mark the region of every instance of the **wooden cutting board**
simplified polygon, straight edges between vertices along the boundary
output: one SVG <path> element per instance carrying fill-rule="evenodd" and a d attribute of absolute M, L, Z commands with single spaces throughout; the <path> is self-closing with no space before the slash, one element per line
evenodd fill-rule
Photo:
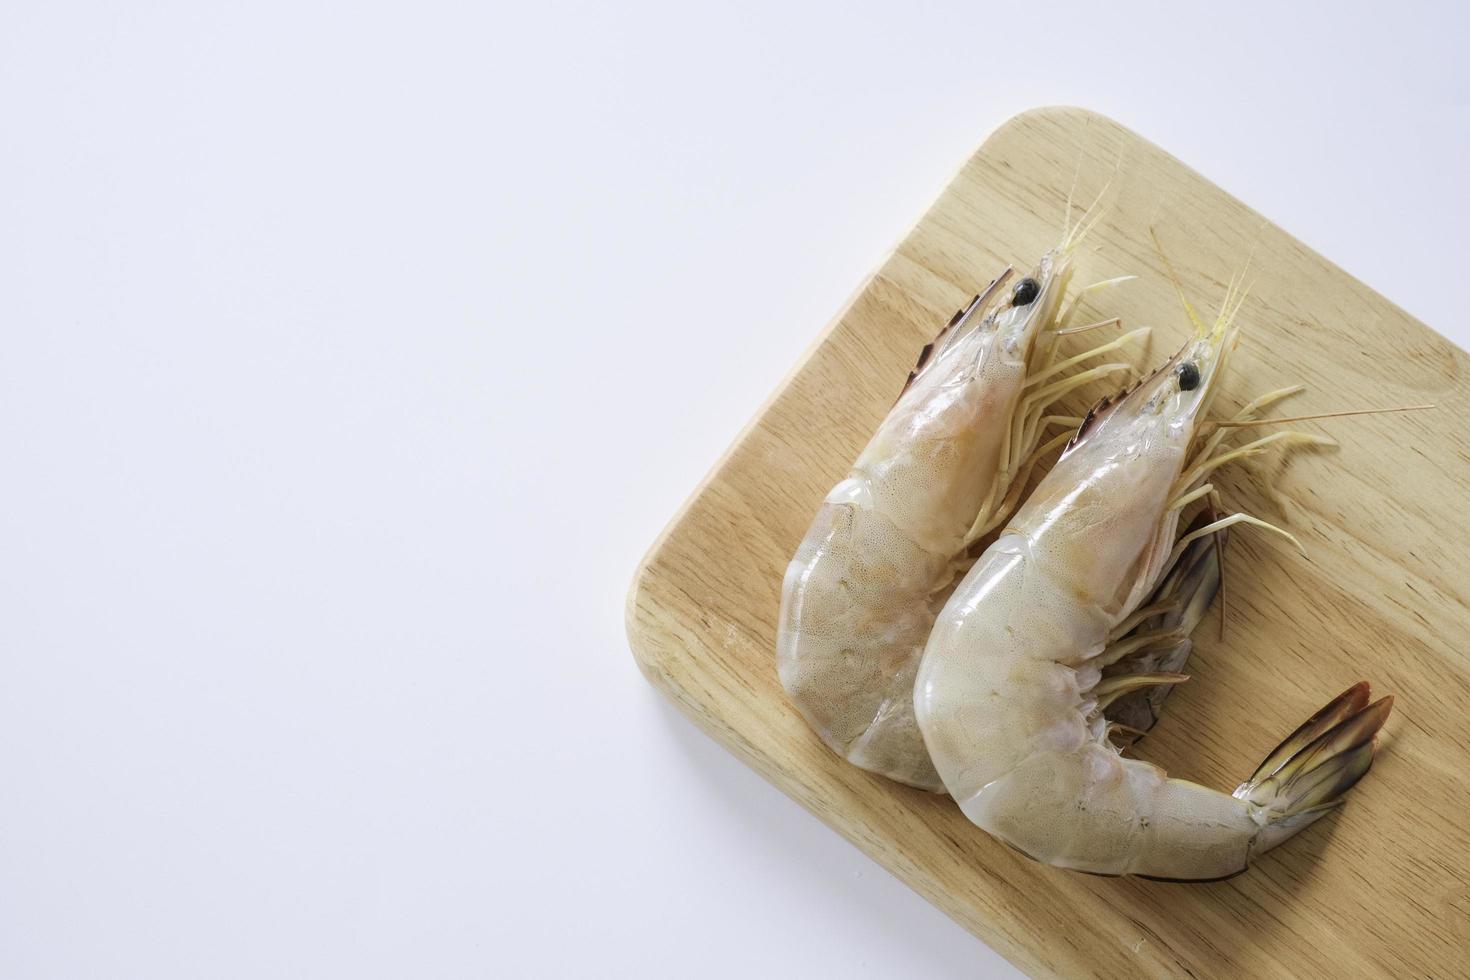
<path fill-rule="evenodd" d="M 1026 972 L 1038 976 L 1470 976 L 1470 460 L 1468 355 L 1162 151 L 1107 119 L 1074 109 L 1042 109 L 1013 118 L 986 140 L 908 236 L 859 289 L 655 543 L 637 574 L 626 611 L 630 642 L 645 676 L 722 744 Z M 1293 726 L 1358 678 L 1398 698 L 1375 766 L 1342 807 L 1231 881 L 1196 886 L 1090 877 L 1035 864 L 974 828 L 948 799 L 905 788 L 850 767 L 825 749 L 782 694 L 774 667 L 774 634 L 783 572 L 824 494 L 844 473 L 896 396 L 919 350 L 959 306 L 1009 262 L 1024 270 L 1059 237 L 1067 191 L 1077 173 L 1078 199 L 1090 200 L 1118 166 L 1109 208 L 1077 262 L 1074 286 L 1132 272 L 1141 280 L 1097 295 L 1091 311 L 1156 328 L 1146 363 L 1168 356 L 1189 331 L 1147 235 L 1153 223 L 1196 304 L 1212 310 L 1251 252 L 1252 291 L 1239 320 L 1245 331 L 1222 404 L 1301 380 L 1310 390 L 1280 407 L 1286 413 L 1435 402 L 1437 410 L 1302 425 L 1340 438 L 1341 448 L 1270 458 L 1220 473 L 1226 503 L 1290 527 L 1307 547 L 1306 559 L 1277 539 L 1246 530 L 1233 536 L 1226 566 L 1229 601 L 1223 640 L 1212 622 L 1200 629 L 1190 674 L 1137 754 L 1189 779 L 1231 790 Z"/>

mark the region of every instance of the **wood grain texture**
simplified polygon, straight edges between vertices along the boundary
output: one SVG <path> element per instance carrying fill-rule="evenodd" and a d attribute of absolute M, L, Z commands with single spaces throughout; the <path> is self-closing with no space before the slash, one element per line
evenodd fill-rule
<path fill-rule="evenodd" d="M 859 290 L 652 547 L 634 582 L 626 615 L 631 646 L 647 678 L 722 744 L 1025 971 L 1034 976 L 1450 976 L 1470 973 L 1470 609 L 1466 354 L 1160 150 L 1109 120 L 1075 109 L 1043 109 L 1009 120 L 974 154 L 922 220 Z M 1177 885 L 1071 874 L 1032 863 L 969 824 L 951 801 L 886 782 L 847 765 L 822 746 L 784 696 L 774 669 L 774 636 L 783 571 L 825 493 L 843 474 L 895 397 L 919 349 L 963 302 L 1008 262 L 1025 269 L 1058 238 L 1068 186 L 1079 172 L 1078 197 L 1091 199 L 1123 154 L 1111 206 L 1079 258 L 1074 285 L 1132 272 L 1142 279 L 1098 297 L 1093 309 L 1157 329 L 1146 363 L 1168 356 L 1189 332 L 1146 233 L 1154 223 L 1191 297 L 1211 309 L 1254 247 L 1253 289 L 1240 318 L 1245 331 L 1221 405 L 1300 380 L 1311 387 L 1282 408 L 1293 413 L 1434 401 L 1437 411 L 1305 424 L 1341 439 L 1341 447 L 1225 470 L 1216 481 L 1229 504 L 1285 524 L 1303 540 L 1309 557 L 1249 530 L 1235 535 L 1227 558 L 1228 616 L 1224 639 L 1202 627 L 1190 674 L 1137 754 L 1206 785 L 1232 789 L 1284 735 L 1328 699 L 1361 677 L 1398 699 L 1375 767 L 1340 810 L 1273 852 L 1242 877 L 1209 885 Z"/>

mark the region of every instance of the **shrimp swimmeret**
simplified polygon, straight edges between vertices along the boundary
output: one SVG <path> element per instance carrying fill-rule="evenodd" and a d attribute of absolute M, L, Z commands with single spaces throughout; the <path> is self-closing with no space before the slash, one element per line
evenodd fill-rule
<path fill-rule="evenodd" d="M 1043 432 L 1059 421 L 1075 426 L 1079 420 L 1045 414 L 1056 399 L 1095 378 L 1128 369 L 1126 364 L 1107 364 L 1068 375 L 1083 359 L 1113 349 L 1146 331 L 1137 329 L 1076 357 L 1059 358 L 1057 350 L 1063 324 L 1077 301 L 1063 307 L 1073 253 L 1090 226 L 1085 218 L 992 308 L 1009 269 L 957 315 L 923 353 L 901 396 L 849 473 L 827 496 L 784 577 L 776 660 L 782 684 L 809 723 L 832 749 L 860 767 L 921 788 L 942 793 L 943 786 L 928 757 L 913 716 L 912 682 L 934 617 L 967 561 L 967 550 L 1011 513 L 1036 459 L 1066 439 L 1043 441 Z"/>
<path fill-rule="evenodd" d="M 1108 704 L 1122 694 L 1186 679 L 1175 671 L 1182 658 L 1129 670 L 1141 642 L 1119 637 L 1161 609 L 1147 599 L 1177 564 L 1185 579 L 1211 571 L 1197 561 L 1200 543 L 1229 524 L 1265 522 L 1240 514 L 1198 524 L 1178 535 L 1181 511 L 1213 495 L 1207 476 L 1221 464 L 1284 442 L 1329 442 L 1303 433 L 1281 432 L 1228 451 L 1220 449 L 1223 438 L 1266 404 L 1297 389 L 1274 392 L 1249 405 L 1233 420 L 1207 421 L 1237 333 L 1230 325 L 1241 300 L 1228 297 L 1218 320 L 1208 328 L 1185 302 L 1197 334 L 1163 367 L 1131 391 L 1089 412 L 1064 454 L 954 592 L 934 624 L 915 684 L 915 713 L 934 763 L 952 795 L 972 822 L 1031 857 L 1056 866 L 1109 875 L 1131 874 L 1177 880 L 1209 880 L 1230 876 L 1331 809 L 1372 764 L 1375 736 L 1390 712 L 1391 697 L 1368 704 L 1368 684 L 1360 683 L 1339 696 L 1286 739 L 1232 795 L 1174 778 L 1152 764 L 1122 757 L 1109 741 Z M 1179 636 L 1162 635 L 1166 652 Z"/>

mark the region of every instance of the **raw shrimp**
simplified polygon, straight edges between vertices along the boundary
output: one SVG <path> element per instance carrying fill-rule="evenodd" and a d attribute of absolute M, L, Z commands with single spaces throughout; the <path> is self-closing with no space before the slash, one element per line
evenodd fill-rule
<path fill-rule="evenodd" d="M 1115 348 L 1146 331 L 1134 330 L 1077 357 L 1058 359 L 1058 338 L 1080 292 L 1064 307 L 1072 255 L 1090 225 L 1085 216 L 1039 264 L 986 312 L 1009 274 L 1009 269 L 960 312 L 924 351 L 902 394 L 846 477 L 830 491 L 785 573 L 777 643 L 777 664 L 781 682 L 804 717 L 833 750 L 860 767 L 927 790 L 943 792 L 914 721 L 912 683 L 929 629 L 948 591 L 971 559 L 967 549 L 1011 513 L 1035 459 L 1067 437 L 1041 444 L 1044 431 L 1060 418 L 1044 414 L 1054 400 L 1090 380 L 1128 368 L 1124 363 L 1107 364 L 1067 375 L 1083 359 Z"/>
<path fill-rule="evenodd" d="M 925 743 L 946 786 L 972 822 L 1024 853 L 1052 865 L 1106 875 L 1131 874 L 1177 880 L 1212 880 L 1232 875 L 1333 808 L 1372 764 L 1375 736 L 1391 709 L 1391 697 L 1369 704 L 1367 683 L 1351 687 L 1288 737 L 1232 795 L 1168 776 L 1157 765 L 1122 757 L 1108 740 L 1110 724 L 1104 713 L 1113 699 L 1149 685 L 1178 683 L 1179 641 L 1198 619 L 1197 596 L 1212 595 L 1219 571 L 1197 561 L 1208 536 L 1240 522 L 1270 526 L 1243 513 L 1207 521 L 1177 535 L 1182 511 L 1213 496 L 1206 478 L 1218 466 L 1276 443 L 1329 441 L 1286 431 L 1222 452 L 1222 439 L 1266 404 L 1295 390 L 1276 391 L 1249 405 L 1232 421 L 1209 422 L 1209 412 L 1238 334 L 1229 326 L 1243 299 L 1237 292 L 1208 327 L 1185 301 L 1197 334 L 1173 358 L 1140 385 L 1090 411 L 1062 456 L 951 596 L 933 626 L 915 685 L 915 712 Z M 1141 622 L 1193 605 L 1188 622 L 1120 639 Z M 1156 606 L 1148 598 L 1176 565 L 1184 582 L 1181 594 Z M 1164 670 L 1115 668 L 1150 650 Z M 1158 703 L 1135 705 L 1149 723 Z"/>

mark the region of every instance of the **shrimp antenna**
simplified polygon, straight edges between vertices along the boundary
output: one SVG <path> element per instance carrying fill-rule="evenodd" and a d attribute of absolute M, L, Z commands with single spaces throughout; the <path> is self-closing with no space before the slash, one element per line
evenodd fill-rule
<path fill-rule="evenodd" d="M 1074 171 L 1066 200 L 1066 206 L 1064 214 L 1064 224 L 1062 242 L 1068 241 L 1071 233 L 1071 217 L 1075 192 L 1080 173 L 1083 153 L 1079 145 Z"/>
<path fill-rule="evenodd" d="M 1151 225 L 1148 230 L 1157 254 L 1162 262 L 1180 300 L 1200 336 L 1206 336 L 1211 332 L 1185 294 L 1177 272 L 1164 252 L 1155 228 Z"/>
<path fill-rule="evenodd" d="M 1090 233 L 1106 212 L 1106 208 L 1094 211 L 1108 192 L 1121 171 L 1126 145 L 1120 144 L 1112 173 L 1090 205 L 1085 210 L 1075 227 L 1071 223 L 1071 216 L 1074 198 L 1082 160 L 1082 152 L 1079 146 L 1077 165 L 1068 194 L 1062 248 L 1069 252 L 1075 249 Z"/>
<path fill-rule="evenodd" d="M 1243 285 L 1250 269 L 1259 243 L 1259 236 L 1257 236 L 1239 273 L 1233 276 L 1220 312 L 1220 322 L 1227 326 L 1234 321 L 1245 301 L 1253 290 L 1254 282 L 1249 285 Z M 1235 301 L 1232 308 L 1231 303 L 1233 297 Z M 1241 290 L 1237 296 L 1236 290 Z"/>
<path fill-rule="evenodd" d="M 1216 428 L 1241 428 L 1282 423 L 1289 423 L 1355 416 L 1387 414 L 1427 410 L 1437 407 L 1434 403 L 1370 409 L 1348 410 L 1279 418 L 1216 421 L 1212 423 Z"/>
<path fill-rule="evenodd" d="M 1234 322 L 1244 304 L 1253 290 L 1254 284 L 1244 285 L 1244 277 L 1247 270 L 1243 269 L 1238 275 L 1232 278 L 1221 306 L 1221 310 L 1217 319 L 1216 329 L 1223 332 Z"/>
<path fill-rule="evenodd" d="M 1075 250 L 1090 233 L 1106 212 L 1106 208 L 1099 208 L 1100 203 L 1111 188 L 1114 177 L 1110 176 L 1091 203 L 1084 212 L 1077 225 L 1068 235 L 1064 241 L 1063 250 L 1070 252 Z"/>

